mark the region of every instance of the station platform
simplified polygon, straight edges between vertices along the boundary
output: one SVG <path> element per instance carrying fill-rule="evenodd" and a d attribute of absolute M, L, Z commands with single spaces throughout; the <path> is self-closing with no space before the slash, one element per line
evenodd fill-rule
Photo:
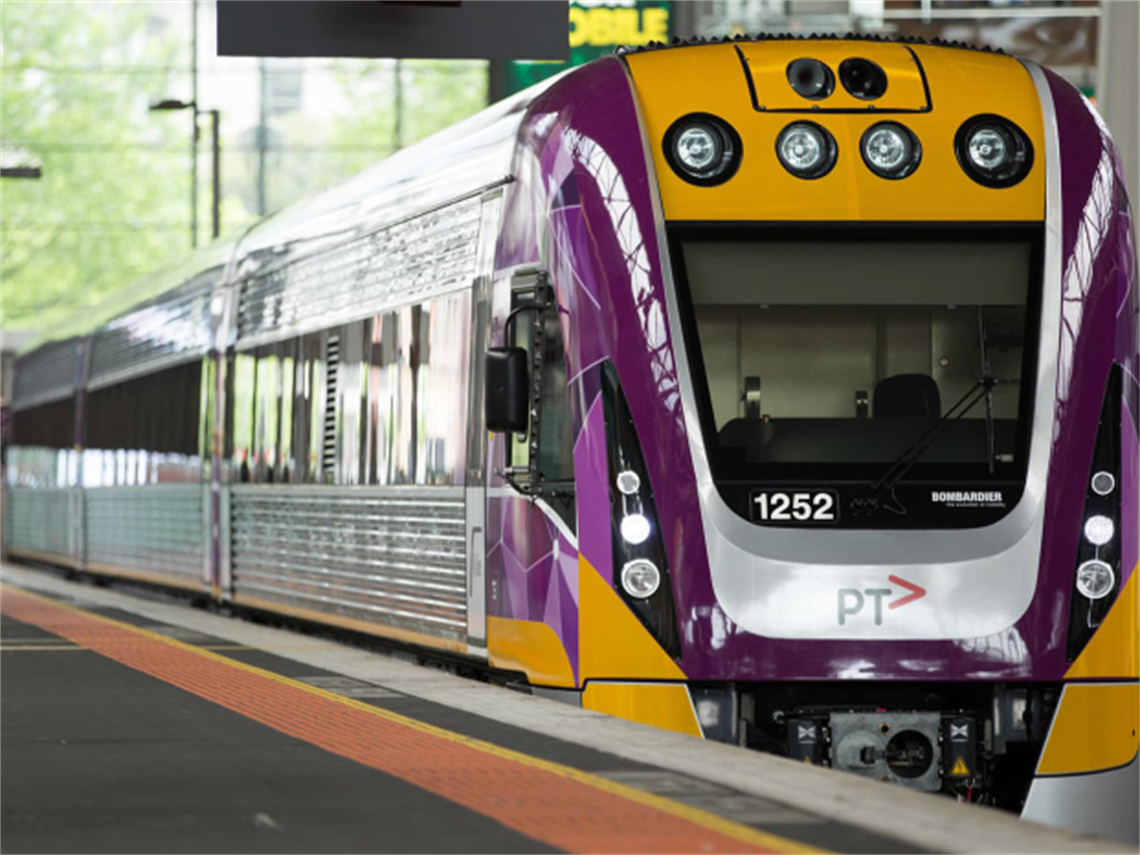
<path fill-rule="evenodd" d="M 0 743 L 0 847 L 6 852 L 748 852 L 1129 852 L 1127 847 L 1018 820 L 1008 814 L 648 727 L 412 663 L 376 651 L 206 612 L 177 602 L 67 580 L 51 573 L 8 565 L 0 569 L 0 686 L 3 704 Z"/>

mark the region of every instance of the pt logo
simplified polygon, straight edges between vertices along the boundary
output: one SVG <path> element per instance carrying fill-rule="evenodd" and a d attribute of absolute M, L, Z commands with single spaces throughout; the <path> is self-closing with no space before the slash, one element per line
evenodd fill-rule
<path fill-rule="evenodd" d="M 858 614 L 864 609 L 868 599 L 874 599 L 874 625 L 881 625 L 883 621 L 883 599 L 894 594 L 894 588 L 880 588 L 859 590 L 855 588 L 840 588 L 838 592 L 838 622 L 840 626 L 845 626 L 848 617 Z M 888 581 L 903 588 L 907 589 L 910 593 L 898 599 L 888 602 L 887 607 L 892 610 L 906 605 L 925 596 L 927 592 L 924 588 L 894 575 L 888 575 Z"/>

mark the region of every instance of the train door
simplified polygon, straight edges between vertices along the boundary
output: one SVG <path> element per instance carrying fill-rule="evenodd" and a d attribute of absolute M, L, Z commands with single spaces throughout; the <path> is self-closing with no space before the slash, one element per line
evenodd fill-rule
<path fill-rule="evenodd" d="M 483 197 L 482 204 L 476 278 L 473 285 L 470 374 L 469 389 L 465 500 L 466 512 L 467 598 L 467 645 L 469 654 L 485 659 L 487 655 L 487 628 L 486 520 L 487 484 L 486 471 L 488 442 L 484 409 L 484 355 L 490 342 L 491 319 L 492 276 L 502 201 L 502 189 L 497 187 Z"/>

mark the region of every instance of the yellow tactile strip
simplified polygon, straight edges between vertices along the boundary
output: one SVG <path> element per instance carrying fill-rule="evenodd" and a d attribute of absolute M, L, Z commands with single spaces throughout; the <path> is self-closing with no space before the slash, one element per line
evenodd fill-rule
<path fill-rule="evenodd" d="M 589 773 L 471 738 L 302 683 L 139 628 L 3 585 L 0 608 L 6 616 L 39 628 L 294 737 L 413 784 L 491 818 L 531 838 L 568 852 L 816 852 L 821 851 Z"/>

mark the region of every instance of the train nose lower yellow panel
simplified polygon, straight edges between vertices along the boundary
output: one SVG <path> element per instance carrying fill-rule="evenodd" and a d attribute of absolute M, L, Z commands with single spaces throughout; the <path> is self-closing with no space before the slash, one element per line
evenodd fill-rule
<path fill-rule="evenodd" d="M 691 46 L 629 54 L 626 58 L 643 116 L 667 221 L 1042 221 L 1045 207 L 1045 141 L 1040 99 L 1028 70 L 1012 57 L 954 48 L 855 41 L 795 39 Z M 873 111 L 863 101 L 855 112 L 833 112 L 829 107 L 851 97 L 841 92 L 792 112 L 756 111 L 738 49 L 745 52 L 768 101 L 783 86 L 787 103 L 801 102 L 786 81 L 786 64 L 800 57 L 826 57 L 836 73 L 843 57 L 868 58 L 888 71 L 888 90 Z M 682 179 L 670 168 L 663 151 L 665 133 L 676 120 L 691 113 L 710 113 L 730 123 L 741 136 L 743 151 L 739 169 L 730 180 L 715 186 L 697 186 Z M 1034 148 L 1033 166 L 1025 179 L 1011 188 L 991 188 L 973 181 L 958 164 L 954 138 L 965 120 L 981 114 L 997 114 L 1022 128 Z M 776 138 L 791 121 L 813 121 L 829 130 L 839 147 L 835 167 L 824 177 L 808 181 L 791 175 L 776 158 Z M 860 138 L 871 125 L 882 120 L 900 121 L 916 135 L 922 147 L 922 162 L 912 174 L 898 181 L 878 177 L 864 164 L 860 151 Z M 915 71 L 900 71 L 898 50 L 913 51 L 929 85 L 931 110 L 919 112 L 891 111 L 885 106 L 896 93 L 910 91 Z"/>

